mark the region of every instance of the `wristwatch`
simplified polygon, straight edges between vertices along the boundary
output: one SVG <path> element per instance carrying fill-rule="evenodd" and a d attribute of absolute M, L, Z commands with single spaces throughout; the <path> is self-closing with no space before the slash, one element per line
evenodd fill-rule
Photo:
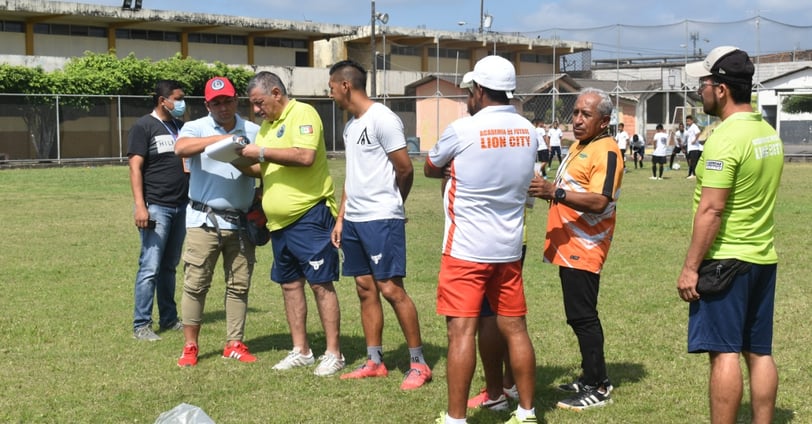
<path fill-rule="evenodd" d="M 554 200 L 557 202 L 561 202 L 565 200 L 566 196 L 566 192 L 567 191 L 562 188 L 557 188 L 554 193 Z"/>
<path fill-rule="evenodd" d="M 260 163 L 264 163 L 266 159 L 265 158 L 265 147 L 260 147 L 259 151 L 258 162 Z"/>

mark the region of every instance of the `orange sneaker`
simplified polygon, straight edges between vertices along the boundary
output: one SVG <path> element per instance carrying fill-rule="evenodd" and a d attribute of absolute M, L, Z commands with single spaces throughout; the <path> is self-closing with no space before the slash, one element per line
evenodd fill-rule
<path fill-rule="evenodd" d="M 197 365 L 198 360 L 198 345 L 194 343 L 187 343 L 183 349 L 182 356 L 178 360 L 177 365 L 180 367 L 189 367 Z"/>
<path fill-rule="evenodd" d="M 365 363 L 353 371 L 340 376 L 340 379 L 359 379 L 373 377 L 385 377 L 388 375 L 388 371 L 384 363 L 377 364 L 371 360 L 367 360 Z"/>
<path fill-rule="evenodd" d="M 401 390 L 411 390 L 419 388 L 432 379 L 432 375 L 431 371 L 427 365 L 418 363 L 412 363 L 410 369 L 406 372 L 405 377 L 400 387 Z"/>
<path fill-rule="evenodd" d="M 248 363 L 256 362 L 257 358 L 250 353 L 246 345 L 238 341 L 234 343 L 226 346 L 223 353 L 223 358 L 232 358 L 236 359 L 241 362 Z"/>

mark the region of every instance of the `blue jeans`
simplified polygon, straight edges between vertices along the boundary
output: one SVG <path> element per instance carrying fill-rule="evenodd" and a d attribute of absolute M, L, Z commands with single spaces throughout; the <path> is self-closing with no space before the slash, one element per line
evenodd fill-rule
<path fill-rule="evenodd" d="M 135 302 L 133 327 L 135 329 L 152 324 L 153 299 L 156 294 L 159 314 L 159 325 L 164 328 L 173 325 L 178 319 L 177 307 L 175 302 L 176 270 L 181 256 L 186 230 L 186 205 L 172 207 L 150 204 L 148 208 L 150 219 L 156 221 L 155 229 L 140 229 L 141 247 L 139 262 L 139 269 L 136 275 L 134 293 Z"/>

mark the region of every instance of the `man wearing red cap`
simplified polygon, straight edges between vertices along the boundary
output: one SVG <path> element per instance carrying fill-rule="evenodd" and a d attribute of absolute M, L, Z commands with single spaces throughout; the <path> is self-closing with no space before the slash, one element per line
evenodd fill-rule
<path fill-rule="evenodd" d="M 687 64 L 685 70 L 688 75 L 700 79 L 697 94 L 701 96 L 705 113 L 719 117 L 722 121 L 706 141 L 696 168 L 693 232 L 677 287 L 681 299 L 689 303 L 688 348 L 689 353 L 708 353 L 710 361 L 709 391 L 711 423 L 736 423 L 743 392 L 743 380 L 739 357 L 744 357 L 749 373 L 752 423 L 767 424 L 773 421 L 778 385 L 778 373 L 772 354 L 773 320 L 777 265 L 777 255 L 774 244 L 774 210 L 783 167 L 783 143 L 776 132 L 751 105 L 752 80 L 754 66 L 747 53 L 732 46 L 714 48 L 704 61 Z"/>
<path fill-rule="evenodd" d="M 255 179 L 246 175 L 230 164 L 213 159 L 205 151 L 206 147 L 229 137 L 241 143 L 250 143 L 255 139 L 259 126 L 240 117 L 237 113 L 238 96 L 231 82 L 225 77 L 214 77 L 205 84 L 205 104 L 210 115 L 187 123 L 181 130 L 175 148 L 176 155 L 187 158 L 190 170 L 189 191 L 189 203 L 186 213 L 186 248 L 183 256 L 185 276 L 181 304 L 184 328 L 185 344 L 182 355 L 178 360 L 178 365 L 183 367 L 196 365 L 198 360 L 198 340 L 205 302 L 218 258 L 222 254 L 226 288 L 225 303 L 227 339 L 223 357 L 236 359 L 241 362 L 254 362 L 256 358 L 242 342 L 243 338 L 250 282 L 255 260 L 255 246 L 249 242 L 241 217 L 251 206 L 255 192 Z"/>

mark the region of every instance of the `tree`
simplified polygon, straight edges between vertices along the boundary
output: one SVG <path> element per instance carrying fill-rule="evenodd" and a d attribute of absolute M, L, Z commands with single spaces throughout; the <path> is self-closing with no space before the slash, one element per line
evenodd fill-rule
<path fill-rule="evenodd" d="M 812 112 L 812 95 L 793 95 L 783 99 L 782 103 L 782 107 L 783 111 L 789 113 L 794 114 L 799 113 Z"/>
<path fill-rule="evenodd" d="M 0 64 L 0 92 L 24 94 L 18 105 L 30 134 L 38 159 L 50 158 L 56 141 L 57 119 L 61 121 L 67 119 L 64 113 L 57 113 L 64 108 L 88 111 L 94 104 L 93 99 L 87 95 L 150 95 L 154 90 L 156 80 L 174 79 L 179 81 L 188 95 L 203 95 L 205 81 L 214 76 L 226 76 L 238 87 L 244 87 L 253 73 L 245 68 L 228 66 L 219 62 L 212 64 L 189 58 L 181 58 L 179 54 L 171 58 L 153 62 L 149 59 L 138 59 L 132 53 L 120 59 L 112 51 L 108 53 L 86 52 L 84 56 L 71 58 L 62 69 L 48 73 L 39 68 Z"/>

